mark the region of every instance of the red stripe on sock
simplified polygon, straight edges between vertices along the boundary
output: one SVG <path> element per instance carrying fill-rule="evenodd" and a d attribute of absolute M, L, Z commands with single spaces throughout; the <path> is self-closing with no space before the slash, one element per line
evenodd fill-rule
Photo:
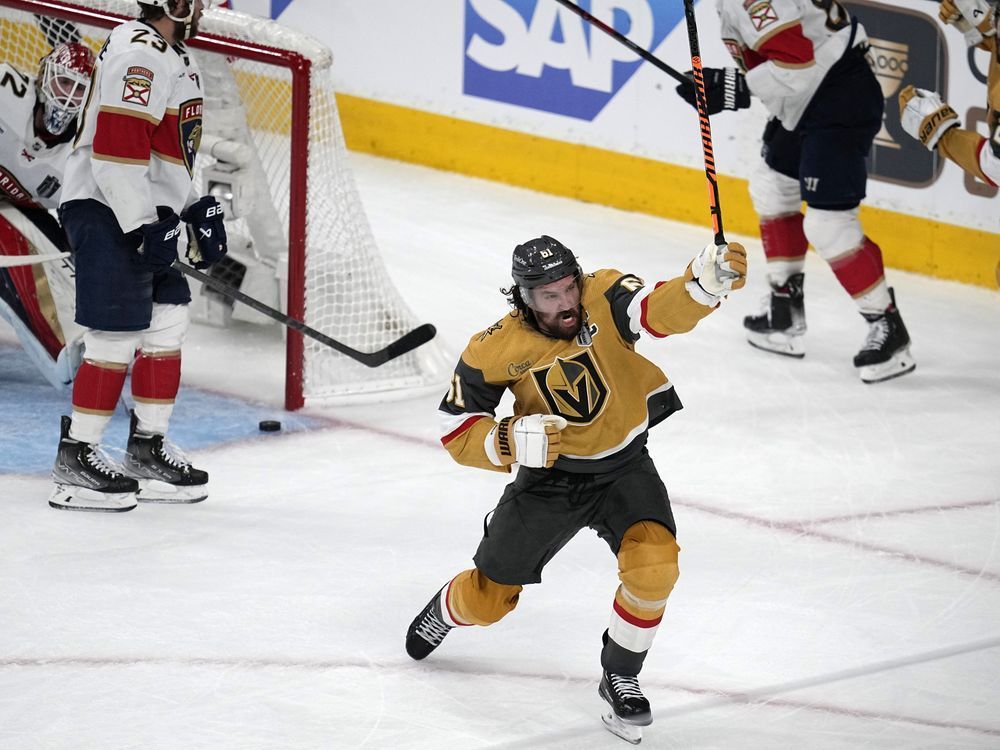
<path fill-rule="evenodd" d="M 662 614 L 654 619 L 642 619 L 630 613 L 615 600 L 613 607 L 616 614 L 624 620 L 634 626 L 641 628 L 652 628 L 657 626 L 662 620 Z"/>
<path fill-rule="evenodd" d="M 862 243 L 857 249 L 830 262 L 831 268 L 844 289 L 853 297 L 865 293 L 884 279 L 884 269 L 881 251 L 878 245 L 865 236 Z"/>
<path fill-rule="evenodd" d="M 808 242 L 803 229 L 804 215 L 800 212 L 761 220 L 759 225 L 765 257 L 769 260 L 793 260 L 803 258 L 807 252 Z"/>
<path fill-rule="evenodd" d="M 132 393 L 136 400 L 148 401 L 173 402 L 176 398 L 179 389 L 181 370 L 181 361 L 180 352 L 162 356 L 150 356 L 140 353 L 133 366 L 132 375 Z"/>
<path fill-rule="evenodd" d="M 100 366 L 86 360 L 81 364 L 74 381 L 72 403 L 75 410 L 83 412 L 91 412 L 111 415 L 113 413 L 123 388 L 127 372 L 126 367 L 118 366 L 114 369 Z"/>

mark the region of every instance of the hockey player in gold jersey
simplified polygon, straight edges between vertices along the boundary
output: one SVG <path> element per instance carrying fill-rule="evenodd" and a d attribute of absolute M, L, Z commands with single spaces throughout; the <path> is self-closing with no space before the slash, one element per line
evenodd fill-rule
<path fill-rule="evenodd" d="M 514 310 L 471 338 L 458 363 L 448 392 L 441 404 L 443 444 L 455 460 L 464 465 L 503 472 L 520 467 L 495 508 L 474 558 L 475 567 L 458 574 L 441 588 L 410 625 L 405 649 L 413 659 L 425 659 L 455 626 L 492 625 L 514 609 L 524 584 L 539 583 L 545 564 L 584 526 L 595 530 L 617 557 L 620 583 L 615 596 L 600 658 L 604 672 L 598 691 L 614 710 L 605 719 L 612 731 L 629 739 L 653 719 L 636 680 L 678 575 L 678 545 L 668 494 L 646 450 L 647 431 L 682 407 L 673 386 L 661 369 L 634 350 L 641 333 L 660 338 L 689 331 L 732 291 L 745 285 L 746 255 L 740 244 L 707 245 L 678 278 L 656 284 L 651 292 L 638 277 L 607 268 L 585 275 L 571 250 L 545 234 L 513 249 L 513 285 L 505 291 Z M 513 415 L 496 420 L 496 409 L 507 389 L 514 395 Z"/>
<path fill-rule="evenodd" d="M 958 114 L 936 92 L 907 86 L 898 94 L 901 123 L 905 131 L 929 149 L 954 162 L 970 175 L 994 187 L 1000 185 L 1000 39 L 1000 17 L 997 0 L 942 0 L 938 16 L 944 24 L 954 25 L 963 35 L 968 46 L 988 51 L 990 56 L 987 84 L 987 122 L 988 136 L 984 137 L 974 130 L 962 128 Z M 996 267 L 996 280 L 1000 286 L 1000 262 Z"/>

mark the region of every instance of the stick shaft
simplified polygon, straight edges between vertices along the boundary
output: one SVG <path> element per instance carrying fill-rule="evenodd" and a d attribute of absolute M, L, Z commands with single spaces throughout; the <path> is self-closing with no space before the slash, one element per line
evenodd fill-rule
<path fill-rule="evenodd" d="M 171 266 L 184 274 L 195 279 L 228 297 L 242 303 L 282 324 L 307 336 L 369 367 L 376 367 L 429 341 L 435 335 L 435 328 L 429 324 L 422 325 L 377 352 L 367 353 L 352 348 L 277 310 L 225 283 L 176 259 Z"/>
<path fill-rule="evenodd" d="M 61 260 L 69 257 L 69 253 L 50 253 L 47 254 L 11 256 L 5 255 L 0 255 L 0 268 L 7 267 L 16 267 L 21 266 Z"/>
<path fill-rule="evenodd" d="M 710 213 L 712 218 L 716 245 L 726 245 L 724 233 L 719 191 L 715 169 L 715 163 L 710 122 L 707 110 L 707 102 L 694 7 L 694 0 L 684 0 L 685 13 L 696 95 L 697 110 L 699 117 L 704 162 L 707 181 Z"/>
<path fill-rule="evenodd" d="M 687 84 L 691 81 L 683 74 L 668 65 L 648 51 L 638 45 L 579 6 L 569 0 L 556 0 L 556 1 L 619 42 L 643 59 L 674 78 L 679 82 Z"/>

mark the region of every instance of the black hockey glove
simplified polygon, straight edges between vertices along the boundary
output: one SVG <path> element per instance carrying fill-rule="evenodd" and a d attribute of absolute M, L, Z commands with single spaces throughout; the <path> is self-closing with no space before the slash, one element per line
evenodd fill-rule
<path fill-rule="evenodd" d="M 139 241 L 137 248 L 138 257 L 141 262 L 155 272 L 165 272 L 177 257 L 177 243 L 183 231 L 180 227 L 180 219 L 173 210 L 165 206 L 157 206 L 158 221 L 143 225 L 129 234 Z"/>
<path fill-rule="evenodd" d="M 708 115 L 713 115 L 725 109 L 733 111 L 750 107 L 750 92 L 744 75 L 735 68 L 703 68 Z M 679 84 L 676 88 L 677 93 L 693 107 L 697 108 L 695 88 L 692 71 L 685 73 L 692 81 Z"/>
<path fill-rule="evenodd" d="M 213 196 L 204 196 L 183 211 L 181 217 L 188 225 L 189 244 L 186 254 L 187 258 L 196 269 L 204 269 L 219 261 L 227 252 L 227 238 L 223 208 Z"/>

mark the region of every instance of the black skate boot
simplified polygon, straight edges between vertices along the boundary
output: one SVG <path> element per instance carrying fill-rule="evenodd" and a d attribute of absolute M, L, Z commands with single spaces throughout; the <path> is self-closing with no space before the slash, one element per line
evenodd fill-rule
<path fill-rule="evenodd" d="M 894 290 L 890 288 L 891 305 L 881 314 L 861 313 L 870 326 L 866 340 L 862 348 L 854 358 L 854 366 L 858 368 L 861 380 L 866 383 L 875 383 L 901 376 L 913 371 L 916 365 L 909 352 L 910 338 L 895 303 Z"/>
<path fill-rule="evenodd" d="M 126 476 L 101 452 L 98 446 L 73 439 L 69 435 L 71 417 L 61 416 L 61 435 L 52 474 L 55 486 L 49 498 L 49 506 L 59 509 L 105 512 L 123 512 L 136 508 L 136 495 L 138 488 L 136 480 Z"/>
<path fill-rule="evenodd" d="M 601 717 L 609 731 L 633 744 L 639 744 L 642 738 L 642 727 L 652 724 L 652 718 L 649 702 L 642 693 L 636 676 L 612 673 L 605 670 L 599 688 L 599 695 L 611 706 L 611 711 Z"/>
<path fill-rule="evenodd" d="M 745 317 L 744 321 L 748 342 L 754 347 L 791 357 L 801 358 L 805 355 L 804 338 L 806 327 L 804 304 L 804 274 L 800 273 L 791 275 L 783 286 L 772 285 L 772 293 L 765 300 L 764 310 L 758 315 Z"/>
<path fill-rule="evenodd" d="M 407 631 L 405 645 L 408 655 L 415 660 L 422 660 L 438 647 L 450 630 L 454 627 L 444 622 L 441 609 L 441 591 L 439 590 L 412 622 Z"/>
<path fill-rule="evenodd" d="M 125 472 L 138 481 L 137 501 L 184 504 L 197 503 L 207 498 L 208 473 L 195 468 L 178 450 L 164 443 L 164 435 L 145 433 L 137 431 L 137 418 L 133 409 L 131 413 L 130 430 L 124 465 Z"/>

